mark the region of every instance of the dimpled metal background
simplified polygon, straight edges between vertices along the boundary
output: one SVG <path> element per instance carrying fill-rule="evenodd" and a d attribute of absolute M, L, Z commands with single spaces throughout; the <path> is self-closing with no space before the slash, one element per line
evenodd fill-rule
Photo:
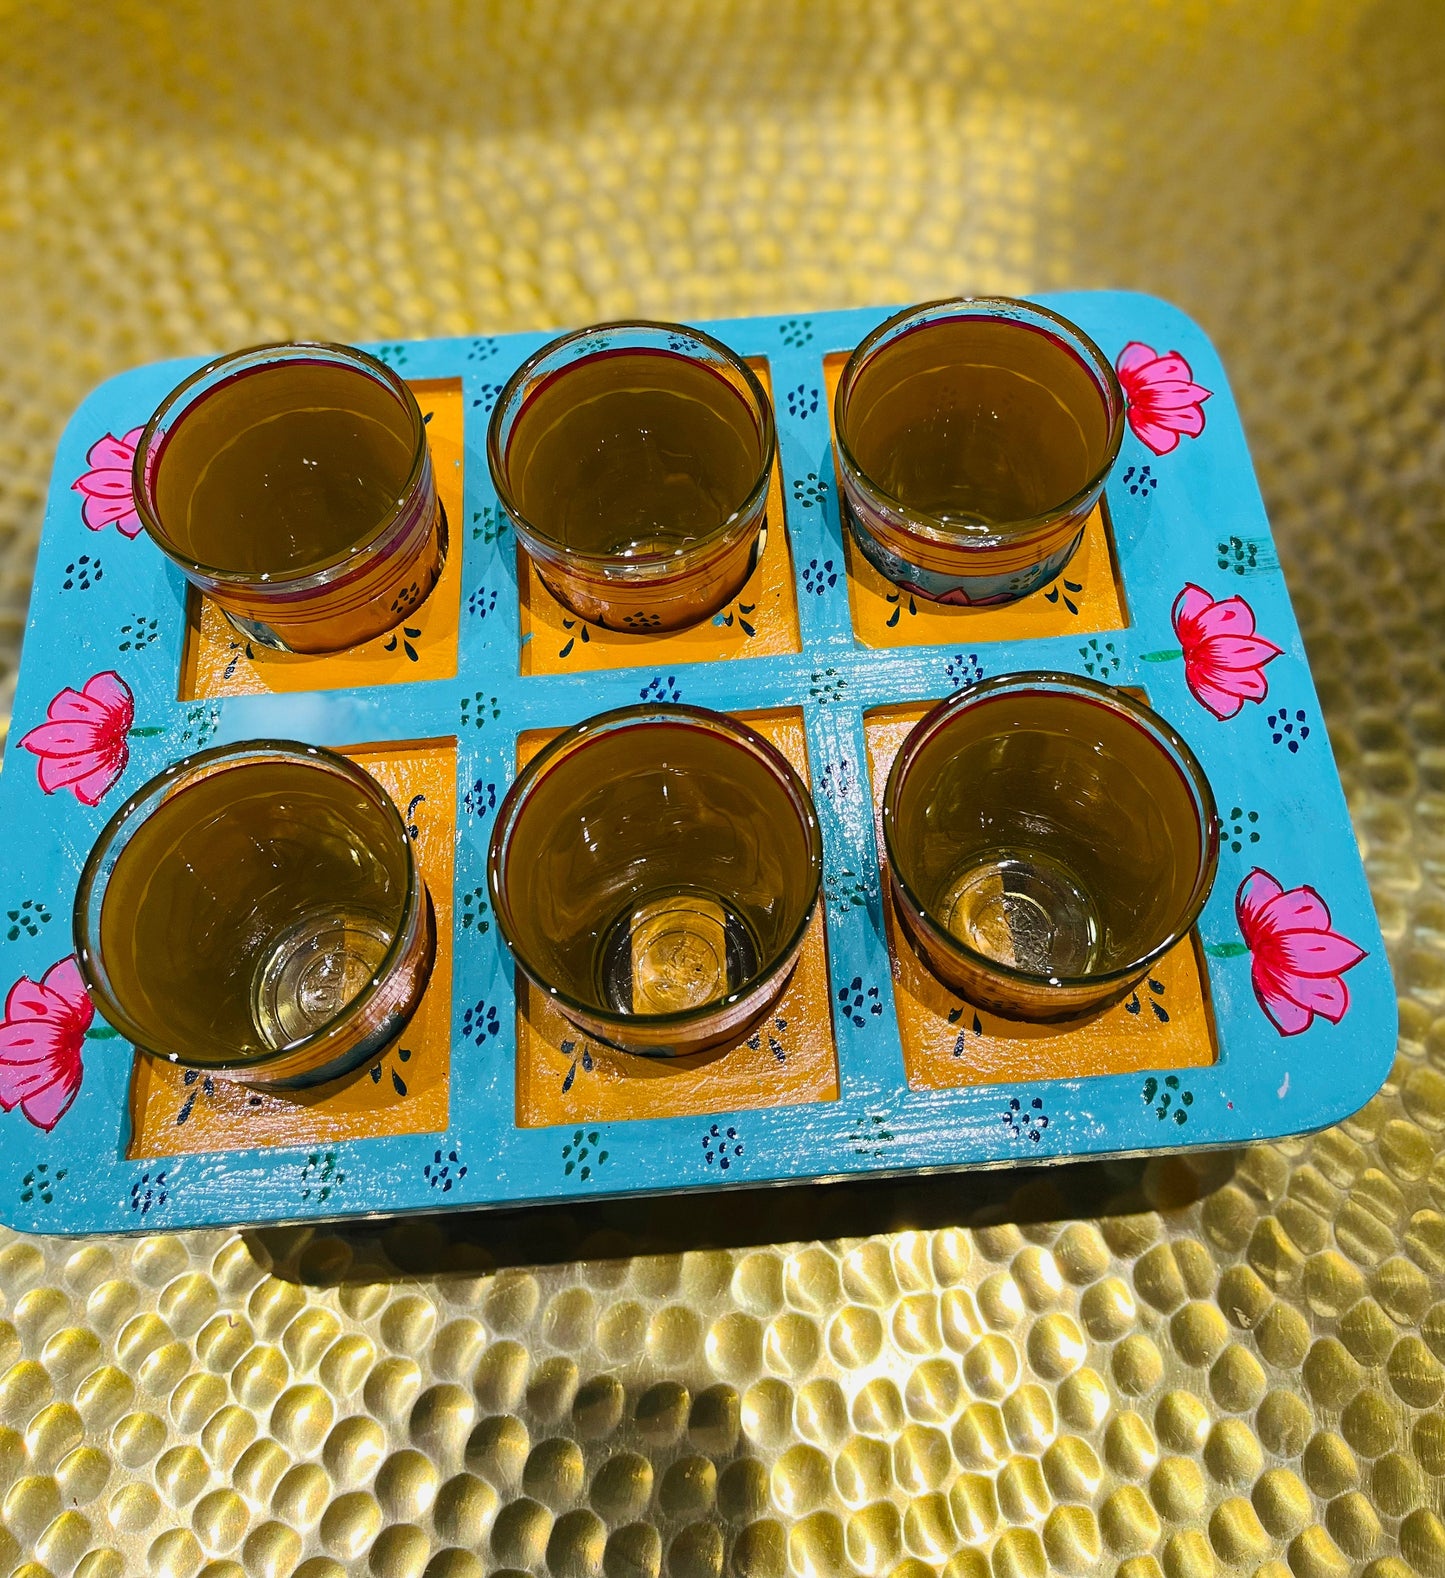
<path fill-rule="evenodd" d="M 1445 1574 L 1445 1160 L 1445 574 L 1445 25 L 1438 4 L 922 0 L 914 5 L 731 3 L 369 4 L 30 4 L 0 4 L 0 667 L 14 671 L 49 460 L 64 418 L 91 384 L 128 364 L 275 337 L 386 338 L 552 326 L 639 312 L 679 318 L 1061 287 L 1134 286 L 1171 297 L 1200 320 L 1230 364 L 1374 888 L 1400 991 L 1401 1047 L 1389 1084 L 1358 1118 L 1316 1138 L 1200 1161 L 1107 1166 L 368 1229 L 90 1241 L 0 1240 L 0 1572 L 177 1575 L 722 1574 L 1121 1574 L 1124 1578 Z"/>

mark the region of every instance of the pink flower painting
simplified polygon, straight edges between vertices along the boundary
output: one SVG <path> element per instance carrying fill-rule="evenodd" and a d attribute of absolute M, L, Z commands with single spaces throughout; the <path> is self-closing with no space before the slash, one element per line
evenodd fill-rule
<path fill-rule="evenodd" d="M 19 743 L 38 758 L 38 782 L 46 795 L 68 787 L 84 805 L 95 806 L 125 770 L 129 757 L 128 733 L 134 720 L 134 701 L 130 689 L 116 672 L 106 671 L 91 677 L 79 691 L 67 687 L 50 700 L 46 722 L 29 731 Z"/>
<path fill-rule="evenodd" d="M 898 583 L 901 589 L 929 601 L 949 606 L 964 607 L 975 606 L 972 600 L 962 588 L 953 588 L 942 594 L 931 593 L 916 583 L 904 581 Z"/>
<path fill-rule="evenodd" d="M 1181 644 L 1189 689 L 1202 705 L 1222 721 L 1236 716 L 1246 700 L 1262 701 L 1269 691 L 1263 667 L 1282 653 L 1280 647 L 1256 634 L 1254 614 L 1249 604 L 1238 595 L 1219 601 L 1192 582 L 1181 590 L 1173 606 L 1171 623 Z"/>
<path fill-rule="evenodd" d="M 1364 950 L 1332 928 L 1330 911 L 1321 896 L 1307 885 L 1285 891 L 1273 876 L 1257 868 L 1243 880 L 1236 895 L 1236 913 L 1246 947 L 1252 956 L 1252 982 L 1260 1005 L 1282 1035 L 1296 1035 L 1307 1029 L 1317 1014 L 1337 1024 L 1349 1007 L 1349 992 L 1342 976 L 1367 956 Z"/>
<path fill-rule="evenodd" d="M 1127 396 L 1127 420 L 1135 435 L 1157 456 L 1175 450 L 1181 436 L 1198 437 L 1206 427 L 1203 403 L 1213 392 L 1194 382 L 1190 365 L 1176 350 L 1160 356 L 1151 346 L 1135 341 L 1125 346 L 1116 363 L 1116 371 Z"/>
<path fill-rule="evenodd" d="M 73 954 L 54 965 L 38 984 L 23 976 L 10 989 L 0 1030 L 0 1106 L 8 1113 L 18 1105 L 27 1119 L 42 1130 L 51 1131 L 73 1102 L 83 1080 L 82 1047 L 95 1013 Z"/>
<path fill-rule="evenodd" d="M 71 485 L 84 496 L 82 517 L 87 527 L 96 532 L 113 523 L 126 538 L 135 538 L 143 528 L 135 506 L 132 487 L 132 470 L 136 448 L 144 428 L 136 427 L 119 439 L 108 433 L 95 442 L 87 452 L 87 461 L 91 468 Z"/>

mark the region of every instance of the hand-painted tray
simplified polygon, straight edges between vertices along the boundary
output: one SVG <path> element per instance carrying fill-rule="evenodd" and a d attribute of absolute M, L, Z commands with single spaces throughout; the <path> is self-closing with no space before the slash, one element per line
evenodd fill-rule
<path fill-rule="evenodd" d="M 771 383 L 781 444 L 767 553 L 744 593 L 706 626 L 674 637 L 610 636 L 561 611 L 518 557 L 489 485 L 483 449 L 487 415 L 508 372 L 547 338 L 539 334 L 375 346 L 418 389 L 453 530 L 445 578 L 411 624 L 340 659 L 281 658 L 238 642 L 149 543 L 129 509 L 129 463 L 138 425 L 195 361 L 129 371 L 91 394 L 64 432 L 51 488 L 0 803 L 0 984 L 10 988 L 0 1032 L 0 1217 L 24 1230 L 80 1233 L 402 1212 L 1233 1144 L 1326 1126 L 1362 1105 L 1384 1079 L 1395 1046 L 1396 999 L 1325 730 L 1225 374 L 1203 332 L 1172 307 L 1141 295 L 1048 296 L 1115 357 L 1131 406 L 1124 450 L 1081 551 L 1057 582 L 1012 609 L 939 608 L 878 580 L 844 541 L 831 451 L 830 394 L 845 352 L 886 314 L 880 309 L 709 324 Z M 407 815 L 438 911 L 443 946 L 422 1010 L 399 1044 L 345 1086 L 283 1099 L 149 1063 L 92 1015 L 71 961 L 70 911 L 80 863 L 111 808 L 165 763 L 204 744 L 266 735 L 346 748 L 384 780 Z M 1083 672 L 1140 691 L 1187 736 L 1210 776 L 1225 824 L 1220 874 L 1198 929 L 1126 1003 L 1069 1032 L 1008 1026 L 948 996 L 898 944 L 879 873 L 875 801 L 893 751 L 923 705 L 982 675 L 1039 667 Z M 503 789 L 546 734 L 602 709 L 651 698 L 676 698 L 753 716 L 810 777 L 824 827 L 827 899 L 779 1009 L 746 1043 L 706 1062 L 632 1061 L 587 1042 L 519 986 L 486 905 L 483 858 Z"/>

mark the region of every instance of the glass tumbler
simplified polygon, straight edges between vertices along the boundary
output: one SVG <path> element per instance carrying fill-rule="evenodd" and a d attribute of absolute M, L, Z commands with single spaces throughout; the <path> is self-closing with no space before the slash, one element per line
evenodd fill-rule
<path fill-rule="evenodd" d="M 386 791 L 364 770 L 332 751 L 289 741 L 255 741 L 208 750 L 175 763 L 138 790 L 105 827 L 83 868 L 73 917 L 77 955 L 89 992 L 106 1019 L 143 1053 L 249 1084 L 282 1089 L 333 1079 L 361 1065 L 400 1033 L 420 1002 L 435 956 L 435 926 L 430 900 L 401 817 Z"/>
<path fill-rule="evenodd" d="M 938 704 L 908 734 L 889 772 L 881 820 L 896 911 L 904 930 L 934 975 L 971 1002 L 1014 1020 L 1054 1021 L 1092 1013 L 1125 995 L 1194 926 L 1214 881 L 1220 838 L 1214 800 L 1203 770 L 1184 740 L 1151 709 L 1119 690 L 1078 676 L 1022 672 L 987 680 Z"/>
<path fill-rule="evenodd" d="M 898 313 L 867 336 L 850 355 L 836 390 L 834 417 L 845 518 L 863 555 L 888 580 L 923 598 L 959 606 L 988 606 L 1016 601 L 1055 579 L 1074 553 L 1122 444 L 1126 400 L 1112 366 L 1092 340 L 1068 320 L 1042 307 L 1004 297 L 933 302 Z"/>
<path fill-rule="evenodd" d="M 626 1052 L 680 1056 L 736 1043 L 769 1010 L 787 984 L 817 900 L 821 875 L 821 838 L 809 791 L 783 755 L 744 722 L 683 704 L 627 707 L 586 720 L 552 741 L 522 770 L 499 810 L 489 851 L 489 886 L 502 935 L 524 973 L 583 1031 Z"/>
<path fill-rule="evenodd" d="M 642 633 L 686 628 L 709 618 L 743 589 L 765 546 L 767 496 L 776 447 L 774 420 L 767 396 L 752 369 L 726 346 L 702 331 L 664 323 L 622 322 L 587 328 L 547 344 L 513 373 L 498 399 L 488 433 L 488 462 L 497 495 L 546 588 L 570 611 L 609 630 Z"/>
<path fill-rule="evenodd" d="M 421 605 L 440 577 L 447 549 L 447 524 L 438 499 L 422 413 L 409 386 L 384 364 L 356 348 L 327 344 L 295 343 L 262 346 L 218 358 L 194 373 L 168 395 L 146 425 L 137 447 L 132 481 L 137 510 L 148 535 L 247 639 L 288 652 L 318 654 L 350 649 L 398 625 Z"/>

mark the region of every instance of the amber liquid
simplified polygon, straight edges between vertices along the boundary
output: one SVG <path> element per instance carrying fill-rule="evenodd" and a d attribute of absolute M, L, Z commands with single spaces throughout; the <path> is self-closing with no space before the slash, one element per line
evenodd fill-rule
<path fill-rule="evenodd" d="M 220 771 L 164 799 L 123 848 L 105 890 L 100 927 L 101 954 L 116 996 L 139 1026 L 164 1027 L 165 1044 L 186 1047 L 194 1062 L 236 1062 L 283 1047 L 327 1023 L 364 989 L 399 931 L 406 905 L 409 862 L 396 829 L 361 789 L 332 774 L 289 762 L 260 762 Z"/>
<path fill-rule="evenodd" d="M 1180 769 L 1134 723 L 1099 704 L 1034 691 L 999 697 L 962 711 L 919 752 L 897 804 L 892 830 L 899 873 L 937 925 L 984 957 L 1043 978 L 1081 977 L 1122 968 L 1163 940 L 1187 907 L 1199 868 L 1202 834 L 1195 806 Z"/>
<path fill-rule="evenodd" d="M 540 384 L 528 397 L 513 426 L 506 457 L 507 476 L 520 512 L 544 537 L 575 552 L 628 558 L 675 550 L 711 533 L 741 509 L 758 483 L 764 458 L 758 425 L 739 391 L 723 376 L 687 356 L 660 351 L 609 351 L 585 358 Z"/>
<path fill-rule="evenodd" d="M 963 317 L 936 321 L 906 333 L 871 355 L 853 384 L 847 405 L 844 436 L 861 470 L 905 507 L 964 530 L 1005 526 L 1050 512 L 1090 485 L 1103 467 L 1109 440 L 1108 410 L 1097 382 L 1077 356 L 1050 336 L 1014 321 Z"/>
<path fill-rule="evenodd" d="M 415 458 L 416 438 L 409 413 L 381 383 L 355 370 L 320 362 L 290 361 L 243 372 L 212 389 L 169 430 L 154 482 L 158 517 L 179 551 L 204 566 L 233 573 L 283 575 L 333 563 L 365 544 L 402 500 Z"/>

